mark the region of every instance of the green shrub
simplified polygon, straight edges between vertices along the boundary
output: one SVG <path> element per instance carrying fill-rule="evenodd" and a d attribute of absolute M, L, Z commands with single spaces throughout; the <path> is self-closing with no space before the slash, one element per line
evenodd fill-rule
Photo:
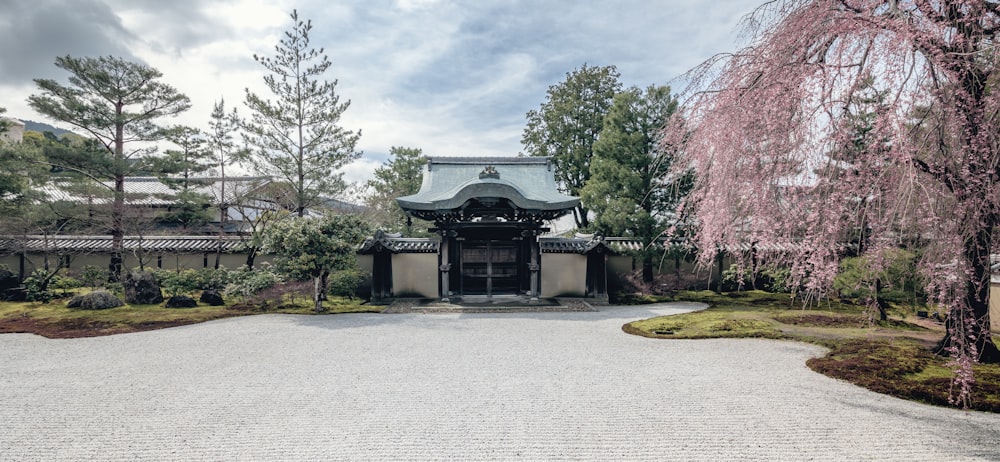
<path fill-rule="evenodd" d="M 92 265 L 86 265 L 80 275 L 80 281 L 88 287 L 95 289 L 105 283 L 108 279 L 108 273 L 100 268 Z"/>
<path fill-rule="evenodd" d="M 222 267 L 217 269 L 213 268 L 203 268 L 195 271 L 195 290 L 224 290 L 230 281 L 232 272 Z"/>
<path fill-rule="evenodd" d="M 267 266 L 261 266 L 263 267 L 251 269 L 245 268 L 232 272 L 230 276 L 230 281 L 225 290 L 225 294 L 229 296 L 235 296 L 245 301 L 261 291 L 271 287 L 281 282 L 281 277 Z"/>
<path fill-rule="evenodd" d="M 168 296 L 174 296 L 193 292 L 197 290 L 197 275 L 195 271 L 188 269 L 189 270 L 174 271 L 168 270 L 162 271 L 158 271 L 154 273 L 156 279 Z"/>
<path fill-rule="evenodd" d="M 104 285 L 107 291 L 112 293 L 123 298 L 124 294 L 124 284 L 121 282 L 115 282 L 113 283 L 108 283 Z"/>
<path fill-rule="evenodd" d="M 723 271 L 721 275 L 721 291 L 726 292 L 731 292 L 741 290 L 745 290 L 751 286 L 753 280 L 753 276 L 749 267 L 744 266 L 742 267 L 736 264 L 731 264 L 728 268 Z"/>
<path fill-rule="evenodd" d="M 330 275 L 328 279 L 328 295 L 347 297 L 350 299 L 355 299 L 357 290 L 365 280 L 365 274 L 356 269 L 338 271 Z"/>
<path fill-rule="evenodd" d="M 216 269 L 212 268 L 203 268 L 196 270 L 192 269 L 180 270 L 162 270 L 155 273 L 157 281 L 169 296 L 189 294 L 199 291 L 210 290 L 220 291 L 225 289 L 231 278 L 231 272 L 223 268 Z"/>
<path fill-rule="evenodd" d="M 79 288 L 83 286 L 82 282 L 75 278 L 67 276 L 54 276 L 50 281 L 49 285 L 50 289 L 57 290 L 64 294 L 71 290 Z"/>
<path fill-rule="evenodd" d="M 762 268 L 759 278 L 763 283 L 761 289 L 769 292 L 780 293 L 791 293 L 795 288 L 792 282 L 791 271 L 789 268 L 772 266 L 769 265 Z"/>
<path fill-rule="evenodd" d="M 23 282 L 26 289 L 26 296 L 28 301 L 36 301 L 46 303 L 52 300 L 53 296 L 48 285 L 48 272 L 42 269 L 35 269 Z"/>
<path fill-rule="evenodd" d="M 723 292 L 730 292 L 754 289 L 777 293 L 791 293 L 793 288 L 790 268 L 775 266 L 771 264 L 760 266 L 755 275 L 749 266 L 742 267 L 742 272 L 739 265 L 731 264 L 722 274 L 721 283 Z"/>
<path fill-rule="evenodd" d="M 921 304 L 926 302 L 926 295 L 922 289 L 923 283 L 916 266 L 919 256 L 914 252 L 903 249 L 889 249 L 882 255 L 885 260 L 882 269 L 876 268 L 869 256 L 845 258 L 841 262 L 838 274 L 833 281 L 833 288 L 838 291 L 841 297 L 853 299 L 872 299 L 876 279 L 880 281 L 882 286 L 880 297 L 884 300 L 900 303 Z"/>

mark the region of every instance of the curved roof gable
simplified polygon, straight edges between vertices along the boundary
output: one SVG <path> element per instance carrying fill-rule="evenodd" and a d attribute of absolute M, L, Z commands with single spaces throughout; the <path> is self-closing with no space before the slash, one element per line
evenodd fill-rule
<path fill-rule="evenodd" d="M 397 198 L 397 202 L 405 211 L 446 211 L 461 208 L 468 200 L 486 198 L 505 199 L 519 209 L 552 212 L 567 211 L 579 204 L 579 198 L 559 193 L 556 186 L 551 159 L 547 157 L 430 157 L 424 171 L 423 181 L 418 194 Z"/>

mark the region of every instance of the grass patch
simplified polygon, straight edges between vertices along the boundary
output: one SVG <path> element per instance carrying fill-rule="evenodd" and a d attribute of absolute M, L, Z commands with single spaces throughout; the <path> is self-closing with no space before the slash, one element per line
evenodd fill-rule
<path fill-rule="evenodd" d="M 54 300 L 48 303 L 28 302 L 0 302 L 0 333 L 31 333 L 50 338 L 69 338 L 90 337 L 151 330 L 190 324 L 231 317 L 265 313 L 315 314 L 312 302 L 301 298 L 278 305 L 252 305 L 236 303 L 223 306 L 210 306 L 201 304 L 192 308 L 166 308 L 162 305 L 130 305 L 102 310 L 87 310 L 66 308 L 66 300 Z M 360 300 L 353 300 L 337 297 L 332 297 L 324 303 L 325 313 L 372 312 L 380 308 L 361 304 Z"/>
<path fill-rule="evenodd" d="M 788 295 L 749 291 L 728 294 L 700 291 L 696 292 L 680 292 L 669 299 L 707 303 L 711 307 L 702 311 L 636 321 L 623 326 L 624 332 L 654 338 L 687 339 L 720 338 L 766 338 L 795 340 L 819 344 L 831 349 L 824 357 L 811 359 L 806 363 L 813 370 L 881 393 L 931 404 L 947 406 L 954 372 L 945 366 L 947 359 L 933 355 L 928 348 L 944 335 L 944 326 L 928 321 L 914 321 L 906 316 L 912 309 L 897 308 L 892 312 L 906 319 L 891 318 L 887 321 L 874 320 L 866 307 L 843 301 L 813 303 L 808 309 Z M 975 370 L 976 383 L 971 409 L 1000 413 L 1000 365 L 976 365 Z"/>

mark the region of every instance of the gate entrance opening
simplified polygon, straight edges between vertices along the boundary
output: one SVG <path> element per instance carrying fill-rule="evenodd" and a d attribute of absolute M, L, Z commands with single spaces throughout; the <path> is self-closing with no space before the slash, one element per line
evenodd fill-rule
<path fill-rule="evenodd" d="M 518 241 L 484 240 L 462 241 L 461 272 L 461 294 L 494 296 L 492 295 L 516 294 L 520 293 L 519 268 L 523 264 L 519 256 Z"/>

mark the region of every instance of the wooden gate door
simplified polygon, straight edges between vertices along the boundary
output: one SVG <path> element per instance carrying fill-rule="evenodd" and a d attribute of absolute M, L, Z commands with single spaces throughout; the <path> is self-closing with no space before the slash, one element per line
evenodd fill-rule
<path fill-rule="evenodd" d="M 461 255 L 462 293 L 466 295 L 481 295 L 516 294 L 519 290 L 518 265 L 518 248 L 515 241 L 488 240 L 467 240 L 463 242 Z"/>

